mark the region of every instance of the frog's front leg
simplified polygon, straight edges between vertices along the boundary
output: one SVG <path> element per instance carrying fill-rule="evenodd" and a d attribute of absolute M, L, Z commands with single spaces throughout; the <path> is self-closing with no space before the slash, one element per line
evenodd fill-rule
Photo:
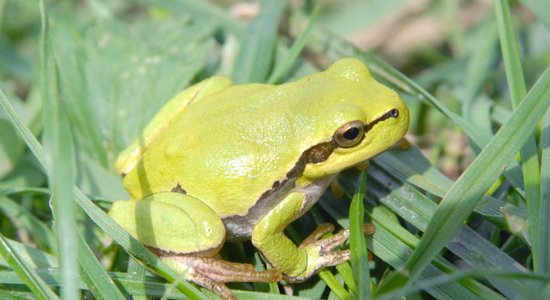
<path fill-rule="evenodd" d="M 305 280 L 322 268 L 339 264 L 350 259 L 350 250 L 333 251 L 337 246 L 344 244 L 349 237 L 349 230 L 344 230 L 328 238 L 320 238 L 326 233 L 333 231 L 334 227 L 330 224 L 324 224 L 318 227 L 299 247 L 284 235 L 284 229 L 307 210 L 305 195 L 299 192 L 295 192 L 290 194 L 272 210 L 266 214 L 254 228 L 252 235 L 252 242 L 256 248 L 260 250 L 268 262 L 274 267 L 282 271 L 285 279 L 292 282 Z"/>

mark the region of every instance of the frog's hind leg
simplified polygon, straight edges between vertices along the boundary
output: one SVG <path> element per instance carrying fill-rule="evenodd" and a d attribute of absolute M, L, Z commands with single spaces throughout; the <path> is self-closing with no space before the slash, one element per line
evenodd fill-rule
<path fill-rule="evenodd" d="M 167 265 L 179 272 L 184 274 L 187 279 L 195 283 L 211 290 L 217 293 L 224 299 L 236 299 L 233 294 L 225 284 L 225 282 L 276 282 L 282 279 L 282 274 L 278 269 L 273 269 L 262 271 L 258 271 L 250 264 L 228 262 L 224 260 L 210 257 L 184 256 L 167 256 L 161 258 Z"/>
<path fill-rule="evenodd" d="M 282 276 L 279 270 L 256 271 L 252 265 L 228 262 L 215 257 L 224 243 L 226 234 L 225 226 L 220 218 L 205 204 L 197 199 L 185 194 L 174 192 L 159 192 L 140 200 L 116 201 L 111 208 L 109 213 L 119 224 L 153 251 L 168 265 L 187 279 L 214 291 L 224 298 L 235 299 L 229 289 L 225 286 L 224 282 L 278 282 Z"/>

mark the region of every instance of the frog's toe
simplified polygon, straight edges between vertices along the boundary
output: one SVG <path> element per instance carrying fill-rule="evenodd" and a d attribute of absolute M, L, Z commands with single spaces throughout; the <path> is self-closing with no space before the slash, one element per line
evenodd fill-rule
<path fill-rule="evenodd" d="M 351 255 L 349 250 L 333 250 L 343 244 L 349 239 L 349 230 L 345 229 L 327 238 L 321 238 L 324 234 L 332 232 L 335 227 L 331 224 L 326 223 L 321 225 L 301 243 L 302 244 L 298 247 L 307 253 L 307 264 L 306 268 L 302 273 L 297 275 L 293 274 L 284 274 L 283 278 L 289 282 L 299 282 L 307 279 L 324 267 L 334 266 L 349 260 Z"/>
<path fill-rule="evenodd" d="M 305 239 L 304 240 L 301 245 L 306 245 L 311 244 L 317 241 L 322 238 L 322 236 L 328 233 L 330 233 L 334 231 L 334 225 L 330 223 L 324 223 L 320 225 Z"/>
<path fill-rule="evenodd" d="M 370 223 L 365 223 L 363 227 L 363 230 L 366 235 L 371 236 L 376 232 L 376 226 L 374 224 Z"/>
<path fill-rule="evenodd" d="M 236 299 L 230 290 L 225 286 L 224 282 L 276 282 L 282 279 L 282 273 L 277 269 L 273 269 L 262 271 L 257 271 L 251 264 L 237 263 L 229 262 L 221 259 L 210 257 L 180 256 L 166 256 L 161 258 L 166 264 L 181 274 L 187 279 L 199 285 L 214 291 L 224 299 Z"/>
<path fill-rule="evenodd" d="M 211 278 L 200 273 L 187 274 L 186 277 L 187 279 L 199 285 L 212 291 L 217 294 L 223 299 L 232 300 L 236 300 L 238 299 L 224 283 L 215 281 L 211 279 Z"/>
<path fill-rule="evenodd" d="M 325 253 L 320 256 L 319 261 L 324 267 L 335 266 L 351 259 L 351 254 L 350 250 L 341 250 L 337 251 L 333 251 Z"/>
<path fill-rule="evenodd" d="M 283 274 L 283 279 L 288 282 L 292 283 L 305 281 L 306 280 L 323 268 L 337 265 L 349 260 L 350 260 L 351 256 L 351 252 L 348 250 L 331 251 L 322 253 L 319 252 L 319 249 L 312 249 L 310 244 L 310 249 L 305 249 L 311 254 L 307 256 L 311 259 L 308 264 L 307 269 L 301 274 L 297 275 Z"/>
<path fill-rule="evenodd" d="M 349 238 L 349 229 L 345 229 L 330 237 L 320 240 L 317 242 L 319 245 L 321 253 L 325 253 L 331 251 L 337 247 L 345 243 Z"/>
<path fill-rule="evenodd" d="M 349 237 L 349 229 L 345 229 L 331 236 L 326 238 L 321 238 L 324 234 L 332 232 L 334 230 L 334 226 L 330 223 L 326 223 L 321 225 L 311 234 L 304 240 L 300 246 L 300 248 L 303 248 L 312 246 L 318 249 L 319 253 L 325 253 L 330 251 L 341 245 L 347 241 Z"/>

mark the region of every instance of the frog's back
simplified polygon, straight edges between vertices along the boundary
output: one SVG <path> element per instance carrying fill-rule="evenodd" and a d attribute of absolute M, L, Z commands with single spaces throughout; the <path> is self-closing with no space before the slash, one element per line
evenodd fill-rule
<path fill-rule="evenodd" d="M 125 184 L 129 191 L 137 191 L 131 196 L 139 198 L 155 192 L 175 190 L 186 193 L 203 201 L 221 216 L 245 215 L 261 196 L 276 185 L 286 180 L 287 174 L 294 166 L 310 143 L 307 139 L 308 133 L 312 130 L 314 122 L 307 115 L 296 111 L 296 106 L 289 104 L 287 89 L 269 85 L 250 84 L 231 87 L 195 103 L 171 126 L 155 144 L 150 146 L 137 166 L 125 177 Z"/>

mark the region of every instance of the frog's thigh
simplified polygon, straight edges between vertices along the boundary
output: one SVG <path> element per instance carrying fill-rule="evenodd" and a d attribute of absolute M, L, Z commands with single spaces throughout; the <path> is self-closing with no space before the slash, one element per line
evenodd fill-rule
<path fill-rule="evenodd" d="M 225 240 L 225 226 L 221 220 L 206 204 L 195 198 L 184 194 L 172 192 L 163 192 L 151 195 L 141 200 L 118 201 L 114 203 L 109 213 L 115 220 L 131 234 L 147 246 L 167 252 L 182 254 L 193 253 L 203 256 L 211 256 L 218 252 Z"/>
<path fill-rule="evenodd" d="M 225 235 L 225 226 L 219 217 L 206 205 L 197 199 L 184 194 L 171 192 L 152 194 L 142 200 L 118 201 L 114 203 L 109 213 L 115 220 L 135 237 L 148 246 L 157 248 L 162 260 L 169 266 L 189 280 L 214 291 L 226 299 L 235 299 L 230 290 L 225 286 L 224 282 L 240 281 L 265 282 L 275 282 L 280 280 L 282 276 L 279 270 L 256 271 L 253 265 L 228 262 L 211 256 L 218 252 L 224 241 Z M 189 255 L 172 255 L 177 253 Z"/>

